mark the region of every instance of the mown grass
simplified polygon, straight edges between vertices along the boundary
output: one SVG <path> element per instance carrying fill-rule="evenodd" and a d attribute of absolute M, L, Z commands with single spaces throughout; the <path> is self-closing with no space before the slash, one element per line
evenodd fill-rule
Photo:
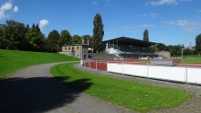
<path fill-rule="evenodd" d="M 1 50 L 0 48 L 0 77 L 6 76 L 7 75 L 17 70 L 28 66 L 40 64 L 56 62 L 68 61 L 72 61 L 79 60 L 79 59 L 71 57 L 64 55 L 54 53 L 50 53 L 34 52 L 23 51 L 9 50 Z"/>
<path fill-rule="evenodd" d="M 201 56 L 189 55 L 185 55 L 182 60 L 183 63 L 201 63 Z"/>
<path fill-rule="evenodd" d="M 123 106 L 133 110 L 143 112 L 147 112 L 151 110 L 155 110 L 172 107 L 176 106 L 180 104 L 189 98 L 189 96 L 185 91 L 178 89 L 174 89 L 155 86 L 150 85 L 142 83 L 117 79 L 105 76 L 99 76 L 74 68 L 73 63 L 68 63 L 70 64 L 64 64 L 55 66 L 51 68 L 51 73 L 57 78 L 63 78 L 58 80 L 60 80 L 72 88 L 82 90 L 86 93 L 91 95 L 102 99 L 113 103 L 117 105 Z M 77 82 L 73 84 L 70 84 L 74 81 L 78 80 L 89 80 L 85 83 L 88 84 L 92 84 L 89 88 L 84 87 L 86 86 L 83 82 L 81 83 Z"/>

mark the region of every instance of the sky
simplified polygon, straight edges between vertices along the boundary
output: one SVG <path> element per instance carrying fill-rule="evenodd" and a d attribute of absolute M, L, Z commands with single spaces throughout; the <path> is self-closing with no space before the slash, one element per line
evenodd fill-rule
<path fill-rule="evenodd" d="M 162 43 L 169 45 L 174 45 L 183 44 L 187 47 L 191 42 L 194 47 L 195 43 L 195 37 L 201 33 L 201 0 L 0 0 L 0 24 L 4 24 L 6 20 L 14 20 L 32 26 L 32 24 L 39 24 L 40 28 L 47 38 L 49 32 L 56 29 L 59 33 L 63 30 L 68 30 L 71 35 L 80 35 L 78 36 L 88 35 L 93 36 L 93 21 L 96 14 L 98 13 L 101 15 L 104 26 L 104 35 L 103 40 L 111 39 L 123 36 L 133 38 L 139 39 L 143 39 L 143 33 L 146 28 L 149 32 L 149 40 L 153 42 Z"/>

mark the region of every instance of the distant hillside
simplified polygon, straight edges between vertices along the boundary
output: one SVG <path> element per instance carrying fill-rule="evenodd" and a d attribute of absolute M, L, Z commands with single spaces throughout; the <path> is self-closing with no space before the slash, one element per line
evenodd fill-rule
<path fill-rule="evenodd" d="M 8 50 L 4 50 L 0 49 L 0 77 L 2 77 L 11 73 L 17 70 L 28 66 L 40 64 L 49 63 L 57 62 L 70 61 L 77 61 L 80 59 L 72 57 L 55 53 L 51 53 L 35 52 L 24 51 Z"/>

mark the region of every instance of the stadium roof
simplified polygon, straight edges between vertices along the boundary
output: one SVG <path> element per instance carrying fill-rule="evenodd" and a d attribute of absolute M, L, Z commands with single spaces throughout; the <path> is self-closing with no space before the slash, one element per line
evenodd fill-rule
<path fill-rule="evenodd" d="M 152 42 L 148 41 L 150 42 L 142 40 L 133 38 L 125 37 L 119 37 L 117 38 L 111 39 L 103 41 L 103 43 L 117 44 L 120 45 L 133 45 L 139 47 L 148 47 L 149 46 L 158 44 L 159 43 Z"/>

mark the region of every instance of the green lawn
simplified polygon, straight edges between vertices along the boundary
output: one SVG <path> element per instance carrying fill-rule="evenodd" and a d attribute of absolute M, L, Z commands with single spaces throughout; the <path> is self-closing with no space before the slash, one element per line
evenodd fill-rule
<path fill-rule="evenodd" d="M 91 95 L 102 99 L 113 103 L 117 105 L 123 106 L 133 110 L 143 112 L 147 112 L 151 110 L 155 110 L 172 107 L 180 105 L 183 102 L 189 98 L 189 96 L 185 91 L 178 89 L 165 88 L 141 83 L 138 82 L 122 80 L 109 77 L 105 76 L 99 76 L 83 71 L 80 70 L 73 67 L 74 63 L 71 63 L 67 64 L 63 64 L 55 66 L 51 68 L 51 73 L 59 80 L 63 82 L 69 86 L 73 88 L 78 89 L 85 92 L 86 93 Z"/>
<path fill-rule="evenodd" d="M 201 63 L 201 56 L 189 55 L 185 55 L 183 58 L 182 62 L 185 63 Z"/>
<path fill-rule="evenodd" d="M 73 61 L 78 60 L 80 59 L 70 57 L 68 56 L 54 53 L 50 53 L 34 52 L 21 51 L 11 50 L 4 50 L 0 49 L 0 77 L 6 76 L 7 75 L 19 69 L 29 66 L 39 64 L 55 62 L 69 61 Z"/>

